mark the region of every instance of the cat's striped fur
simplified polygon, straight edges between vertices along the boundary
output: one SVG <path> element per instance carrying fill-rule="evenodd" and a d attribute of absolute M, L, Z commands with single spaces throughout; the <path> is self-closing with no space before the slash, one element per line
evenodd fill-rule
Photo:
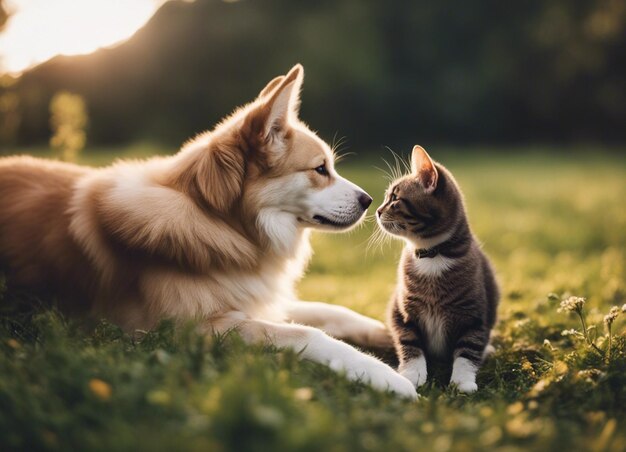
<path fill-rule="evenodd" d="M 390 185 L 383 203 L 377 211 L 377 219 L 382 229 L 395 236 L 403 238 L 407 243 L 400 261 L 397 287 L 390 304 L 388 321 L 400 363 L 399 371 L 418 387 L 426 381 L 428 365 L 434 360 L 452 363 L 451 383 L 455 383 L 462 392 L 476 391 L 476 373 L 482 362 L 489 344 L 490 334 L 495 322 L 499 293 L 490 263 L 470 230 L 461 192 L 451 173 L 441 165 L 432 161 L 424 149 L 416 145 L 413 150 L 411 174 L 401 177 Z"/>

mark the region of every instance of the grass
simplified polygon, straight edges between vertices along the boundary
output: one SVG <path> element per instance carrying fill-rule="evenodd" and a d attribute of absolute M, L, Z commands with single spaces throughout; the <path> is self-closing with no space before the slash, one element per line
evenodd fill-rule
<path fill-rule="evenodd" d="M 138 340 L 123 334 L 116 326 L 101 321 L 91 330 L 50 310 L 16 312 L 14 300 L 29 300 L 26 294 L 4 293 L 0 323 L 0 449 L 97 450 L 371 450 L 622 450 L 626 449 L 626 314 L 619 315 L 612 326 L 611 355 L 603 319 L 611 307 L 626 304 L 626 160 L 622 155 L 595 153 L 560 154 L 519 149 L 516 153 L 446 151 L 432 154 L 454 171 L 465 192 L 471 223 L 495 264 L 503 290 L 496 341 L 497 352 L 478 374 L 479 391 L 468 397 L 434 381 L 419 391 L 426 397 L 413 404 L 350 382 L 323 367 L 297 358 L 294 352 L 247 346 L 234 335 L 201 338 L 190 329 L 177 329 L 167 322 Z M 390 242 L 379 248 L 366 248 L 373 226 L 371 222 L 347 235 L 314 235 L 315 256 L 299 290 L 302 298 L 340 303 L 382 320 L 394 283 L 399 244 Z M 386 181 L 374 167 L 383 165 L 379 160 L 361 161 L 353 157 L 339 167 L 343 174 L 368 190 L 379 204 Z M 599 353 L 582 339 L 580 318 L 573 312 L 557 312 L 560 300 L 572 295 L 586 297 L 583 315 Z M 112 159 L 111 153 L 84 154 L 82 161 L 101 165 Z M 123 155 L 135 155 L 133 148 Z"/>

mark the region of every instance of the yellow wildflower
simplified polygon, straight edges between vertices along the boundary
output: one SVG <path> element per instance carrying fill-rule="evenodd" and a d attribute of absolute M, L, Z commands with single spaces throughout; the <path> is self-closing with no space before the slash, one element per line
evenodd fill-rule
<path fill-rule="evenodd" d="M 294 391 L 294 395 L 295 399 L 303 401 L 307 401 L 312 399 L 313 395 L 313 390 L 309 387 L 302 387 L 300 388 L 299 388 Z"/>
<path fill-rule="evenodd" d="M 520 413 L 524 410 L 524 405 L 523 403 L 518 401 L 512 404 L 507 407 L 507 413 L 512 416 L 516 415 Z"/>
<path fill-rule="evenodd" d="M 112 389 L 110 385 L 104 381 L 100 379 L 94 378 L 89 381 L 89 388 L 92 393 L 99 399 L 104 401 L 110 399 L 112 393 Z"/>

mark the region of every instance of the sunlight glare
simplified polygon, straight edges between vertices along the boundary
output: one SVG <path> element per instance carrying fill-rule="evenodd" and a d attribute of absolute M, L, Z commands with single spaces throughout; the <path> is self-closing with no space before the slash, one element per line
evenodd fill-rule
<path fill-rule="evenodd" d="M 101 47 L 112 45 L 129 37 L 138 29 L 143 26 L 165 0 L 9 0 L 7 7 L 14 12 L 0 37 L 0 70 L 14 73 L 18 73 L 30 67 L 47 60 L 58 54 L 73 55 L 90 53 Z"/>

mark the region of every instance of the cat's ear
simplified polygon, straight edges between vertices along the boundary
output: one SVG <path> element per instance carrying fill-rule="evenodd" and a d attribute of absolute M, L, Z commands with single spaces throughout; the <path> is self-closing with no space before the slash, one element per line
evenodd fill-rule
<path fill-rule="evenodd" d="M 426 193 L 431 193 L 437 188 L 438 172 L 433 161 L 425 150 L 425 149 L 418 145 L 415 145 L 412 150 L 411 167 L 413 174 L 417 176 Z"/>

